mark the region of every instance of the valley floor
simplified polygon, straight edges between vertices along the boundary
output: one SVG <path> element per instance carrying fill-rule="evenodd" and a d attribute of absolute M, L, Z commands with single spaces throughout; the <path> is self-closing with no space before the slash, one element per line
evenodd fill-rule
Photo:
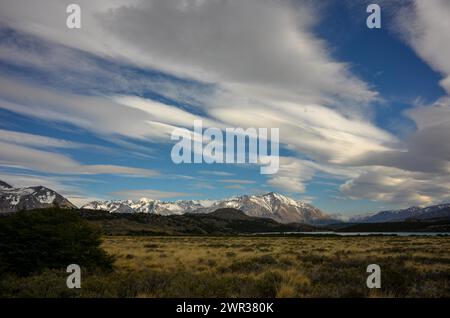
<path fill-rule="evenodd" d="M 104 237 L 103 248 L 116 257 L 114 272 L 105 274 L 86 274 L 83 278 L 82 289 L 68 292 L 59 279 L 62 273 L 48 272 L 16 282 L 15 296 L 60 297 L 267 297 L 450 297 L 450 238 L 446 237 L 238 237 L 196 237 L 192 236 L 178 237 L 147 237 L 114 236 Z M 366 284 L 366 269 L 369 264 L 378 264 L 381 268 L 382 289 L 367 289 Z"/>

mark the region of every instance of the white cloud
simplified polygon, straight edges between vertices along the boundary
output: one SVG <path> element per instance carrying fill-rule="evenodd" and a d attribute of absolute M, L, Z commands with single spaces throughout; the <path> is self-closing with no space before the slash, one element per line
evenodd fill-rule
<path fill-rule="evenodd" d="M 42 136 L 20 132 L 8 130 L 0 129 L 0 141 L 12 143 L 32 146 L 42 148 L 40 147 L 69 148 L 78 148 L 86 145 L 81 144 L 65 140 L 53 138 L 52 137 Z"/>
<path fill-rule="evenodd" d="M 136 176 L 152 176 L 157 175 L 157 172 L 152 170 L 113 165 L 84 165 L 69 157 L 58 153 L 36 149 L 29 147 L 0 141 L 0 164 L 2 166 L 11 167 L 58 174 L 112 174 Z"/>
<path fill-rule="evenodd" d="M 69 2 L 47 0 L 37 3 L 19 0 L 2 3 L 0 21 L 15 28 L 70 46 L 105 56 L 128 60 L 133 62 L 204 81 L 218 83 L 228 91 L 247 91 L 254 96 L 276 99 L 289 97 L 296 100 L 305 98 L 317 100 L 336 96 L 358 101 L 370 101 L 376 94 L 349 72 L 346 64 L 335 61 L 328 55 L 326 44 L 313 35 L 311 29 L 319 20 L 313 8 L 305 3 L 293 5 L 288 1 L 283 2 L 266 0 L 262 1 L 183 1 L 183 6 L 177 0 L 145 1 L 79 1 L 83 17 L 83 27 L 75 32 L 65 27 L 65 8 Z"/>
<path fill-rule="evenodd" d="M 417 130 L 411 133 L 399 149 L 392 149 L 381 151 L 370 151 L 349 159 L 347 163 L 353 165 L 368 166 L 355 177 L 345 183 L 341 188 L 344 193 L 355 198 L 362 198 L 399 204 L 411 205 L 412 204 L 425 205 L 450 201 L 450 147 L 447 141 L 450 134 L 450 98 L 446 96 L 429 105 L 417 105 L 413 108 L 406 111 L 405 115 L 415 122 Z M 450 33 L 445 31 L 450 30 L 450 2 L 443 0 L 429 0 L 425 1 L 413 0 L 410 6 L 401 7 L 398 15 L 394 17 L 398 30 L 406 41 L 423 60 L 443 76 L 441 85 L 450 95 Z"/>
<path fill-rule="evenodd" d="M 281 190 L 289 192 L 297 193 L 301 193 L 305 192 L 305 182 L 309 181 L 314 175 L 314 170 L 302 163 L 302 161 L 295 158 L 285 157 L 280 157 L 280 167 L 278 173 L 270 176 L 268 179 L 268 184 Z"/>
<path fill-rule="evenodd" d="M 151 100 L 133 96 L 119 96 L 112 98 L 116 103 L 135 109 L 139 110 L 146 113 L 152 121 L 163 123 L 168 125 L 172 125 L 172 127 L 186 127 L 191 128 L 195 120 L 201 119 L 205 127 L 218 127 L 222 126 L 221 124 L 183 110 L 179 108 Z"/>
<path fill-rule="evenodd" d="M 425 1 L 417 0 L 413 0 L 413 6 L 404 8 L 397 17 L 396 21 L 401 31 L 404 35 L 407 41 L 414 49 L 418 55 L 437 71 L 441 73 L 445 78 L 439 83 L 450 95 L 450 61 L 448 57 L 450 56 L 450 33 L 447 31 L 450 30 L 450 2 L 447 0 L 429 0 Z"/>
<path fill-rule="evenodd" d="M 350 197 L 354 198 L 388 202 L 398 205 L 428 205 L 445 202 L 450 200 L 450 180 L 447 175 L 437 174 L 429 174 L 407 171 L 396 168 L 384 167 L 379 166 L 368 168 L 357 177 L 348 181 L 341 186 L 341 191 Z"/>
<path fill-rule="evenodd" d="M 257 122 L 259 127 L 280 128 L 280 143 L 293 150 L 306 154 L 311 158 L 329 162 L 340 163 L 353 156 L 372 150 L 386 150 L 398 143 L 395 137 L 376 127 L 367 120 L 347 117 L 333 109 L 318 105 L 309 105 L 286 103 L 280 102 L 276 104 L 256 105 L 240 105 L 239 107 L 215 108 L 208 110 L 209 114 L 215 118 L 219 118 L 228 125 L 236 125 L 240 127 L 253 127 Z"/>
<path fill-rule="evenodd" d="M 226 183 L 245 184 L 252 184 L 256 183 L 255 181 L 251 180 L 235 179 L 222 179 L 224 180 L 219 180 L 219 182 Z"/>
<path fill-rule="evenodd" d="M 140 189 L 138 190 L 129 190 L 117 191 L 113 193 L 116 196 L 126 199 L 131 199 L 136 200 L 144 197 L 154 199 L 164 199 L 177 197 L 181 197 L 185 196 L 190 195 L 190 193 L 180 192 L 164 191 L 152 189 Z"/>
<path fill-rule="evenodd" d="M 365 153 L 346 162 L 358 166 L 362 166 L 357 174 L 341 186 L 341 191 L 350 197 L 355 198 L 389 202 L 393 204 L 406 206 L 415 205 L 431 205 L 450 201 L 450 147 L 447 141 L 450 134 L 450 99 L 442 98 L 432 105 L 420 106 L 408 110 L 405 114 L 416 123 L 417 129 L 404 143 L 404 148 L 399 150 L 377 151 Z"/>
<path fill-rule="evenodd" d="M 233 173 L 221 171 L 214 171 L 204 170 L 199 172 L 201 174 L 217 176 L 232 176 L 235 174 Z"/>
<path fill-rule="evenodd" d="M 203 117 L 192 115 L 173 106 L 165 105 L 136 97 L 118 97 L 86 96 L 64 92 L 60 92 L 42 86 L 30 84 L 22 81 L 11 80 L 0 77 L 0 107 L 27 116 L 34 117 L 47 121 L 53 121 L 69 123 L 107 137 L 117 135 L 150 141 L 168 141 L 171 133 L 176 127 L 170 123 L 180 123 L 192 126 L 190 119 Z M 177 115 L 176 120 L 173 115 Z M 186 116 L 185 121 L 182 116 Z"/>
<path fill-rule="evenodd" d="M 237 185 L 232 185 L 224 186 L 225 189 L 230 189 L 239 190 L 244 189 L 244 187 L 240 185 L 236 184 Z"/>
<path fill-rule="evenodd" d="M 416 123 L 417 129 L 405 142 L 404 149 L 374 152 L 369 152 L 355 158 L 347 163 L 360 166 L 366 166 L 361 172 L 343 185 L 340 189 L 347 195 L 357 198 L 364 198 L 395 203 L 426 205 L 440 203 L 450 200 L 450 147 L 447 141 L 450 134 L 450 102 L 448 98 L 442 98 L 432 105 L 415 107 L 404 113 Z"/>

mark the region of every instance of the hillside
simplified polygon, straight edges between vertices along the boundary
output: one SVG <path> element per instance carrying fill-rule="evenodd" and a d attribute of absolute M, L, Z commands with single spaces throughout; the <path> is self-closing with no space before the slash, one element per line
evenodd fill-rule
<path fill-rule="evenodd" d="M 296 223 L 286 224 L 282 224 L 270 219 L 246 216 L 242 211 L 234 209 L 220 209 L 211 213 L 190 213 L 179 215 L 164 216 L 155 214 L 135 213 L 131 214 L 127 213 L 110 213 L 103 211 L 95 211 L 82 209 L 76 211 L 85 219 L 99 228 L 105 235 L 180 235 L 184 234 L 199 235 L 248 234 L 252 233 L 275 232 L 306 231 L 315 231 L 320 229 L 311 225 Z"/>

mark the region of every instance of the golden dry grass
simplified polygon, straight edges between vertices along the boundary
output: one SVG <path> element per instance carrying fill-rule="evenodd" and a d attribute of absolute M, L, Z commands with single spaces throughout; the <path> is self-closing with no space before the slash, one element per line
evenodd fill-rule
<path fill-rule="evenodd" d="M 107 252 L 117 256 L 115 266 L 120 270 L 138 272 L 148 270 L 160 272 L 185 272 L 194 276 L 232 276 L 239 279 L 257 280 L 267 273 L 276 275 L 275 297 L 353 297 L 390 297 L 419 296 L 430 297 L 449 296 L 450 274 L 450 239 L 443 237 L 106 237 L 103 246 Z M 370 290 L 365 286 L 367 264 L 378 263 L 382 269 L 382 290 Z"/>
<path fill-rule="evenodd" d="M 82 289 L 68 290 L 65 284 L 67 274 L 63 271 L 48 271 L 26 278 L 8 277 L 0 278 L 0 297 L 284 297 L 450 297 L 450 237 L 251 237 L 239 236 L 210 237 L 178 236 L 150 237 L 108 236 L 103 239 L 102 247 L 110 254 L 115 255 L 115 268 L 113 272 L 84 272 L 82 278 Z M 381 265 L 382 289 L 370 289 L 366 288 L 366 266 L 373 263 Z"/>

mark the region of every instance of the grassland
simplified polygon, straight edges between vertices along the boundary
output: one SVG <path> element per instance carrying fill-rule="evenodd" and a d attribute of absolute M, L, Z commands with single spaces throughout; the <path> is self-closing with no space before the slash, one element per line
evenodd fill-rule
<path fill-rule="evenodd" d="M 144 237 L 113 236 L 104 238 L 102 247 L 115 257 L 115 270 L 110 273 L 84 273 L 81 290 L 68 290 L 65 286 L 66 273 L 55 271 L 47 271 L 39 275 L 23 278 L 3 278 L 0 282 L 0 293 L 7 297 L 23 296 L 28 297 L 450 297 L 450 239 L 443 237 L 261 237 L 227 236 L 218 237 L 184 236 Z M 366 266 L 372 263 L 380 264 L 382 271 L 382 288 L 369 290 L 366 286 Z"/>

